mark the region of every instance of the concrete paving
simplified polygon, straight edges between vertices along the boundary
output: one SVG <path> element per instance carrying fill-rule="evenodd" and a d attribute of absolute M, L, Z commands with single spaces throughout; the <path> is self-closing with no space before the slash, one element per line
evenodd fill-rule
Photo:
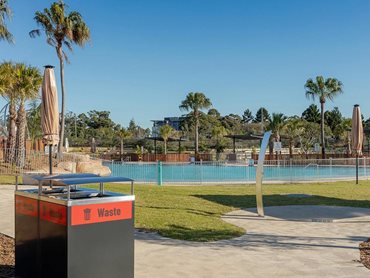
<path fill-rule="evenodd" d="M 370 277 L 370 270 L 364 267 L 358 262 L 359 256 L 358 244 L 370 236 L 370 209 L 343 207 L 315 206 L 287 206 L 283 207 L 271 207 L 265 208 L 265 218 L 257 217 L 255 210 L 240 210 L 224 215 L 223 220 L 246 229 L 247 233 L 239 238 L 209 243 L 200 243 L 183 241 L 164 238 L 156 234 L 139 232 L 135 233 L 135 277 L 320 277 Z M 13 221 L 14 217 L 13 206 L 13 187 L 3 185 L 0 189 L 0 232 L 14 236 Z"/>
<path fill-rule="evenodd" d="M 14 189 L 15 187 L 11 185 L 0 185 L 0 232 L 7 235 L 14 237 Z"/>

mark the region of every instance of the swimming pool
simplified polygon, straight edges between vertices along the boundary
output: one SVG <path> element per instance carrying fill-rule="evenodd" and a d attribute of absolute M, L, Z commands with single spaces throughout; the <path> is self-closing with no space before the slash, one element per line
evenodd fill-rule
<path fill-rule="evenodd" d="M 256 167 L 247 165 L 238 165 L 214 163 L 195 164 L 185 163 L 178 164 L 174 163 L 163 163 L 161 171 L 163 183 L 198 183 L 231 182 L 253 182 L 256 178 Z M 354 166 L 334 166 L 326 165 L 322 166 L 316 165 L 301 166 L 293 165 L 284 165 L 280 166 L 264 166 L 264 181 L 282 181 L 286 182 L 301 181 L 333 180 L 342 179 L 355 179 L 356 170 Z M 104 164 L 111 169 L 113 176 L 128 177 L 140 182 L 148 182 L 153 183 L 157 182 L 160 171 L 157 163 L 140 163 L 126 162 L 122 163 L 118 162 L 112 163 L 108 162 Z M 359 167 L 359 177 L 365 178 L 370 170 L 365 167 Z"/>

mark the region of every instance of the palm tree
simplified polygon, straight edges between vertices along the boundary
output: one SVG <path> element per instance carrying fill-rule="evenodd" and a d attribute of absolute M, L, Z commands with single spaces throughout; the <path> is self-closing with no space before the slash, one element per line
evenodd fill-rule
<path fill-rule="evenodd" d="M 61 1 L 52 3 L 50 9 L 45 8 L 43 12 L 37 11 L 34 18 L 36 22 L 42 29 L 45 33 L 47 39 L 47 43 L 56 49 L 57 54 L 60 64 L 60 72 L 62 96 L 61 121 L 60 136 L 60 142 L 58 146 L 58 151 L 60 155 L 61 153 L 64 140 L 65 120 L 65 98 L 64 75 L 64 59 L 67 63 L 69 62 L 68 57 L 62 47 L 66 47 L 72 52 L 72 45 L 76 44 L 79 46 L 84 46 L 86 42 L 88 42 L 90 38 L 90 31 L 79 12 L 73 11 L 66 15 L 66 5 Z M 41 29 L 35 29 L 30 32 L 30 36 L 34 37 L 41 35 Z"/>
<path fill-rule="evenodd" d="M 34 100 L 37 98 L 39 90 L 41 86 L 42 80 L 42 76 L 38 68 L 25 65 L 26 64 L 15 64 L 15 90 L 17 94 L 19 105 L 17 120 L 17 138 L 16 142 L 18 151 L 17 156 L 17 160 L 18 166 L 22 166 L 23 164 L 25 152 L 25 138 L 27 122 L 25 104 L 27 100 Z"/>
<path fill-rule="evenodd" d="M 13 37 L 12 35 L 7 28 L 5 21 L 6 19 L 10 19 L 12 14 L 7 2 L 9 2 L 6 0 L 0 0 L 0 40 L 5 40 L 9 43 L 13 43 Z"/>
<path fill-rule="evenodd" d="M 211 107 L 212 105 L 211 101 L 204 94 L 200 92 L 190 92 L 182 102 L 179 108 L 186 111 L 192 110 L 192 116 L 195 128 L 195 153 L 197 156 L 199 149 L 199 121 L 200 111 L 203 109 L 207 109 Z"/>
<path fill-rule="evenodd" d="M 304 87 L 306 91 L 305 93 L 307 98 L 312 98 L 313 101 L 315 98 L 319 98 L 320 103 L 321 107 L 321 127 L 320 125 L 321 132 L 321 136 L 322 158 L 325 159 L 325 149 L 324 126 L 324 106 L 327 99 L 332 100 L 339 94 L 343 92 L 342 89 L 342 82 L 334 78 L 329 78 L 325 79 L 325 78 L 321 76 L 317 76 L 315 81 L 312 79 L 308 79 Z"/>
<path fill-rule="evenodd" d="M 9 105 L 9 127 L 7 144 L 6 161 L 10 163 L 14 161 L 15 156 L 16 136 L 16 122 L 17 118 L 16 105 L 17 95 L 15 89 L 15 71 L 13 63 L 9 62 L 5 62 L 0 65 L 0 95 L 5 98 Z"/>
<path fill-rule="evenodd" d="M 216 143 L 215 147 L 216 151 L 216 160 L 219 160 L 220 152 L 222 152 L 225 146 L 226 145 L 222 144 L 222 140 L 223 136 L 227 135 L 227 130 L 224 126 L 220 125 L 217 125 L 212 128 L 212 137 L 216 138 Z"/>
<path fill-rule="evenodd" d="M 271 130 L 272 134 L 271 139 L 270 137 L 269 149 L 270 157 L 272 156 L 274 144 L 274 140 L 276 142 L 280 142 L 280 133 L 283 127 L 286 120 L 286 116 L 283 115 L 285 114 L 279 113 L 272 113 L 272 117 L 267 127 L 268 130 Z"/>
<path fill-rule="evenodd" d="M 173 127 L 167 124 L 163 125 L 162 125 L 159 130 L 160 135 L 162 138 L 164 142 L 164 153 L 166 156 L 167 152 L 167 143 L 169 138 L 174 135 L 175 131 Z"/>
<path fill-rule="evenodd" d="M 116 134 L 120 141 L 120 155 L 122 159 L 123 151 L 123 146 L 124 140 L 130 138 L 132 135 L 132 133 L 128 130 L 124 128 L 119 129 L 116 133 Z"/>

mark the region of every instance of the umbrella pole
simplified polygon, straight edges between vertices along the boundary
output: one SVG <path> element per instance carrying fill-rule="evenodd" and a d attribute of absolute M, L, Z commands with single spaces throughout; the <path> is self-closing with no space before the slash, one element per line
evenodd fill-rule
<path fill-rule="evenodd" d="M 49 174 L 52 175 L 52 145 L 49 145 Z"/>
<path fill-rule="evenodd" d="M 358 162 L 358 154 L 356 154 L 356 184 L 358 184 L 358 165 L 359 167 Z"/>
<path fill-rule="evenodd" d="M 52 175 L 52 145 L 49 145 L 49 174 Z M 52 182 L 51 180 L 49 184 L 50 188 L 52 188 Z"/>

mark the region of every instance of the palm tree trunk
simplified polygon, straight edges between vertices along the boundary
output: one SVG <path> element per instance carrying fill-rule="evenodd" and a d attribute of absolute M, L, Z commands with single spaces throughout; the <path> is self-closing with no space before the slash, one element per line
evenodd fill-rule
<path fill-rule="evenodd" d="M 292 158 L 293 156 L 293 144 L 291 138 L 289 141 L 289 157 Z"/>
<path fill-rule="evenodd" d="M 320 103 L 321 105 L 321 138 L 322 154 L 322 159 L 325 159 L 325 146 L 324 129 L 324 103 L 326 103 L 321 101 Z"/>
<path fill-rule="evenodd" d="M 194 111 L 195 117 L 195 156 L 197 157 L 199 150 L 199 130 L 198 132 L 199 126 L 198 111 Z"/>
<path fill-rule="evenodd" d="M 24 105 L 24 101 L 21 101 L 18 112 L 18 121 L 17 138 L 16 143 L 17 141 L 17 151 L 18 149 L 16 162 L 18 167 L 23 167 L 24 163 L 25 155 L 25 142 L 26 122 L 26 114 Z"/>
<path fill-rule="evenodd" d="M 164 140 L 164 154 L 167 155 L 167 140 Z"/>
<path fill-rule="evenodd" d="M 270 137 L 269 142 L 269 160 L 272 160 L 273 158 L 273 152 L 274 140 L 272 138 L 274 137 Z"/>
<path fill-rule="evenodd" d="M 15 156 L 16 138 L 16 119 L 17 119 L 15 103 L 14 99 L 10 99 L 9 110 L 9 128 L 8 143 L 7 141 L 8 148 L 6 157 L 6 161 L 9 163 L 13 163 L 14 161 Z"/>
<path fill-rule="evenodd" d="M 123 140 L 121 137 L 120 142 L 120 156 L 122 160 L 123 150 Z"/>
<path fill-rule="evenodd" d="M 275 140 L 276 142 L 280 142 L 280 136 L 278 130 L 275 135 Z M 276 160 L 279 160 L 279 153 L 280 152 L 276 151 Z"/>
<path fill-rule="evenodd" d="M 64 63 L 62 50 L 61 45 L 57 47 L 58 57 L 60 61 L 60 73 L 61 81 L 62 101 L 61 114 L 60 133 L 60 141 L 58 147 L 58 154 L 61 155 L 64 142 L 64 134 L 65 120 L 64 116 L 65 112 L 65 98 L 64 79 Z"/>

